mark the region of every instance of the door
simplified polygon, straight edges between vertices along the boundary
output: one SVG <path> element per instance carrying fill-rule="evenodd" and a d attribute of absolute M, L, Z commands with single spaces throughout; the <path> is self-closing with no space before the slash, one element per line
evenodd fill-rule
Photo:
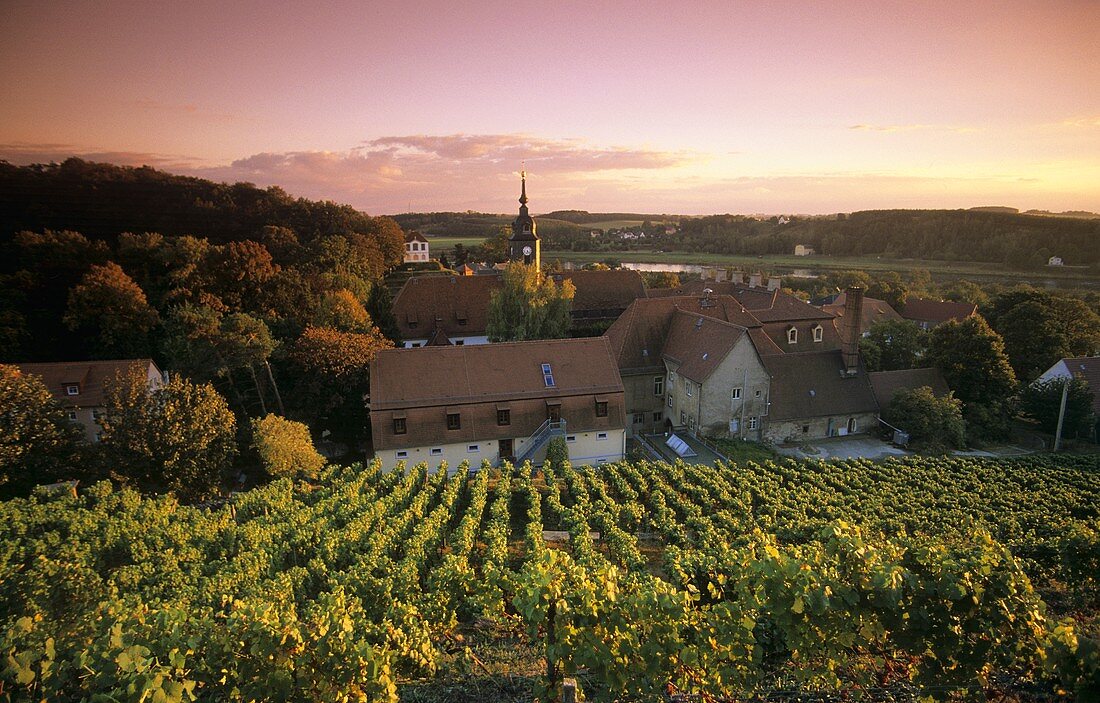
<path fill-rule="evenodd" d="M 499 440 L 499 451 L 501 460 L 509 460 L 514 458 L 513 449 L 513 439 L 509 438 Z"/>
<path fill-rule="evenodd" d="M 551 422 L 559 422 L 561 418 L 560 409 L 560 405 L 547 405 L 547 419 Z"/>
<path fill-rule="evenodd" d="M 848 419 L 847 424 L 847 428 L 848 434 L 854 434 L 857 430 L 857 420 L 853 417 Z"/>

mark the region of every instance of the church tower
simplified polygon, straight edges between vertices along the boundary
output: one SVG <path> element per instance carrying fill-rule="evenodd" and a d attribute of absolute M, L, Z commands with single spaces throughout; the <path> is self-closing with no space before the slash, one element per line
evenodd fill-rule
<path fill-rule="evenodd" d="M 525 175 L 525 169 L 521 173 L 521 190 L 519 214 L 512 224 L 512 234 L 509 240 L 509 261 L 521 261 L 526 264 L 533 264 L 538 271 L 540 264 L 540 241 L 536 233 L 536 223 L 529 213 L 527 205 L 528 199 L 526 194 Z"/>

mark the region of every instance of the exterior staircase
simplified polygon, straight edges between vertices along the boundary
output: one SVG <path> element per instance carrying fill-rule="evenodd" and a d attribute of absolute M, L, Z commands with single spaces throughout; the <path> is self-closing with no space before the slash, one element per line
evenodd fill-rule
<path fill-rule="evenodd" d="M 566 433 L 566 420 L 557 420 L 555 421 L 547 420 L 528 438 L 524 451 L 516 457 L 516 464 L 519 465 L 527 461 L 553 437 L 558 436 L 564 436 Z"/>

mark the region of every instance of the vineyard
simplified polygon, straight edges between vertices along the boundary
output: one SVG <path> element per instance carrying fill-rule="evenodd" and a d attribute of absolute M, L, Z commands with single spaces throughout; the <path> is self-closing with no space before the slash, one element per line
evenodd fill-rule
<path fill-rule="evenodd" d="M 0 504 L 0 700 L 261 701 L 429 700 L 433 690 L 498 686 L 475 700 L 554 698 L 563 676 L 578 676 L 591 699 L 655 700 L 694 695 L 704 700 L 784 698 L 841 690 L 854 700 L 981 699 L 1000 694 L 1009 700 L 1096 699 L 1100 678 L 1096 612 L 1100 601 L 1100 458 L 1032 457 L 1013 460 L 907 458 L 882 462 L 774 462 L 718 467 L 655 463 L 438 471 L 425 467 L 330 467 L 315 486 L 278 481 L 211 508 L 181 506 L 171 497 L 148 497 L 101 482 L 74 498 L 41 496 Z"/>

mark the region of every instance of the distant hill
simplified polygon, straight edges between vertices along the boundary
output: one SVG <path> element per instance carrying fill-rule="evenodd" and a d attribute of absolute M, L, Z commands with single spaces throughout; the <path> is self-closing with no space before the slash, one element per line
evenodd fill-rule
<path fill-rule="evenodd" d="M 1014 214 L 1019 213 L 1019 209 L 1005 206 L 980 206 L 978 207 L 973 207 L 968 209 L 969 211 L 978 212 L 992 212 Z"/>
<path fill-rule="evenodd" d="M 90 238 L 113 241 L 123 232 L 155 232 L 165 235 L 195 235 L 216 243 L 255 238 L 266 224 L 292 228 L 304 242 L 321 235 L 355 232 L 368 235 L 376 230 L 379 220 L 348 206 L 293 197 L 278 187 L 260 188 L 248 183 L 224 184 L 196 178 L 173 175 L 147 167 L 135 168 L 88 162 L 73 157 L 59 164 L 16 166 L 0 160 L 0 242 L 20 231 L 75 230 Z"/>
<path fill-rule="evenodd" d="M 1087 211 L 1065 211 L 1058 213 L 1054 213 L 1049 211 L 1032 209 L 1024 212 L 1027 215 L 1051 217 L 1058 217 L 1082 219 L 1100 219 L 1100 213 L 1096 213 Z"/>

